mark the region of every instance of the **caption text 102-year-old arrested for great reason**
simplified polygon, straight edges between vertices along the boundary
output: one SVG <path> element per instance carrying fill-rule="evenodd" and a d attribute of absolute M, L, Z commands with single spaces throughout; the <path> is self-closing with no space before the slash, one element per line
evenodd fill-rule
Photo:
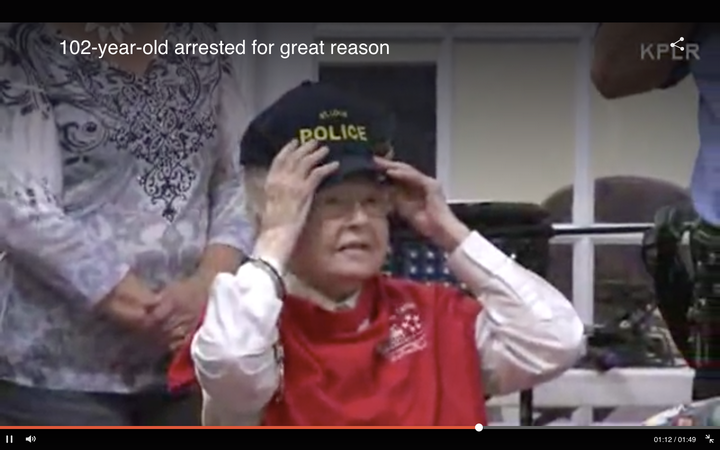
<path fill-rule="evenodd" d="M 178 43 L 172 46 L 166 41 L 155 41 L 146 43 L 142 45 L 135 43 L 94 43 L 88 40 L 65 40 L 60 43 L 61 49 L 64 54 L 80 55 L 95 55 L 100 58 L 110 55 L 130 55 L 140 53 L 148 55 L 165 55 L 172 50 L 175 54 L 204 55 L 270 55 L 277 54 L 286 59 L 292 56 L 346 55 L 350 56 L 381 55 L 388 55 L 391 47 L 386 43 L 326 43 L 322 41 L 310 43 L 267 43 L 254 40 L 247 46 L 245 40 L 235 43 L 222 41 L 211 43 Z"/>

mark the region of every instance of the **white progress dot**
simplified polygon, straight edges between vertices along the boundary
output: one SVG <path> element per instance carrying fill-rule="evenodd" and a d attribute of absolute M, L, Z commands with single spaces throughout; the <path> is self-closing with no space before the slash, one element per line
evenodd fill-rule
<path fill-rule="evenodd" d="M 483 425 L 479 423 L 475 426 L 476 431 L 480 432 L 481 431 L 483 430 Z"/>

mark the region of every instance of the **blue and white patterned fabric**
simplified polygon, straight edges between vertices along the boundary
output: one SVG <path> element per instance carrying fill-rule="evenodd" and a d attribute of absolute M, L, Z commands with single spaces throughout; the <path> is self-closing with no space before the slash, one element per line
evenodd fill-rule
<path fill-rule="evenodd" d="M 443 251 L 437 248 L 424 239 L 419 238 L 415 240 L 407 239 L 398 239 L 393 242 L 383 271 L 395 277 L 428 283 L 438 283 L 463 289 L 466 287 L 457 281 L 450 272 L 446 264 L 447 256 Z"/>
<path fill-rule="evenodd" d="M 395 247 L 391 256 L 391 260 L 396 261 L 392 267 L 391 272 L 396 276 L 423 282 L 454 283 L 454 280 L 445 264 L 446 256 L 443 252 L 438 250 L 431 245 L 418 242 L 408 242 Z"/>
<path fill-rule="evenodd" d="M 215 55 L 181 55 L 171 51 L 156 58 L 142 75 L 133 75 L 95 56 L 63 54 L 60 43 L 64 37 L 44 23 L 3 24 L 0 33 L 0 248 L 9 255 L 0 264 L 0 345 L 0 379 L 31 386 L 79 391 L 130 392 L 165 385 L 165 350 L 153 347 L 94 314 L 90 309 L 114 287 L 130 269 L 153 289 L 159 289 L 169 282 L 191 274 L 196 268 L 208 244 L 223 244 L 247 251 L 254 233 L 246 219 L 239 161 L 239 140 L 249 118 L 240 99 L 229 59 Z M 170 45 L 219 41 L 211 24 L 167 23 L 164 38 Z"/>

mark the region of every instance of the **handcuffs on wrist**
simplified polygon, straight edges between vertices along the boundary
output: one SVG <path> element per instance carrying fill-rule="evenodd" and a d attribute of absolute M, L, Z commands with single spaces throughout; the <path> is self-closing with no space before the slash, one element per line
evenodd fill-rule
<path fill-rule="evenodd" d="M 280 268 L 275 264 L 261 257 L 249 257 L 248 262 L 266 273 L 272 280 L 278 298 L 282 300 L 286 294 L 285 284 L 282 277 Z"/>
<path fill-rule="evenodd" d="M 286 288 L 281 274 L 282 272 L 280 265 L 260 257 L 250 257 L 247 262 L 251 264 L 266 273 L 272 279 L 278 299 L 283 300 L 286 293 Z M 284 371 L 284 354 L 283 347 L 279 339 L 273 346 L 274 357 L 278 368 L 278 387 L 274 397 L 274 402 L 281 402 L 283 397 Z"/>

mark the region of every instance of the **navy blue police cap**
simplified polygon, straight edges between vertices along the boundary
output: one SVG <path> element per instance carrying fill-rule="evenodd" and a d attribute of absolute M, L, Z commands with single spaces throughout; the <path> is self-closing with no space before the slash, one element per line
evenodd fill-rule
<path fill-rule="evenodd" d="M 248 127 L 241 141 L 241 164 L 246 167 L 269 168 L 276 155 L 293 139 L 297 139 L 301 144 L 313 139 L 329 147 L 329 154 L 324 162 L 339 161 L 339 168 L 325 181 L 324 186 L 340 181 L 352 175 L 367 173 L 379 175 L 373 156 L 392 156 L 392 140 L 395 124 L 394 116 L 385 108 L 324 83 L 307 81 L 289 91 L 255 118 Z"/>

